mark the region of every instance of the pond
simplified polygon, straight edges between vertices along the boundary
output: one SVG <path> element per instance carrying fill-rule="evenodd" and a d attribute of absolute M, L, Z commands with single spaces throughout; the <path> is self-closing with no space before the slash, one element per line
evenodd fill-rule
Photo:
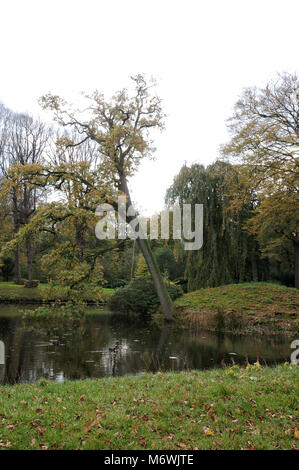
<path fill-rule="evenodd" d="M 167 370 L 172 371 L 191 369 L 203 369 L 221 366 L 222 359 L 228 364 L 234 362 L 245 365 L 245 357 L 247 353 L 250 362 L 254 362 L 259 352 L 262 364 L 264 359 L 268 365 L 289 361 L 291 352 L 290 345 L 292 338 L 286 337 L 273 338 L 229 335 L 179 328 L 175 326 L 163 328 L 154 323 L 127 324 L 116 319 L 108 312 L 102 311 L 98 313 L 89 312 L 78 327 L 69 326 L 53 333 L 30 327 L 30 321 L 25 326 L 19 312 L 21 306 L 8 306 L 0 305 L 0 345 L 5 357 L 0 358 L 0 384 L 29 383 L 43 378 L 59 382 L 69 379 L 80 379 L 143 373 L 147 371 Z"/>

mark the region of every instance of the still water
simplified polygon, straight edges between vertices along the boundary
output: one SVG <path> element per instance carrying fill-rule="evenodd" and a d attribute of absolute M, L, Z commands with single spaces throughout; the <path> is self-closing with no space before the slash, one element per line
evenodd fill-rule
<path fill-rule="evenodd" d="M 220 366 L 223 358 L 226 364 L 231 364 L 232 358 L 236 363 L 245 364 L 245 357 L 247 353 L 250 362 L 255 361 L 258 353 L 268 365 L 290 360 L 290 345 L 292 338 L 270 338 L 221 334 L 171 327 L 163 328 L 153 323 L 127 324 L 114 319 L 110 312 L 89 313 L 78 327 L 66 326 L 60 329 L 51 331 L 31 326 L 29 321 L 25 326 L 19 312 L 21 306 L 8 306 L 0 305 L 0 345 L 4 346 L 4 357 L 0 363 L 0 384 L 8 383 L 33 382 L 42 378 L 59 382 L 69 379 L 79 379 L 142 373 L 148 371 L 166 370 L 203 369 Z"/>

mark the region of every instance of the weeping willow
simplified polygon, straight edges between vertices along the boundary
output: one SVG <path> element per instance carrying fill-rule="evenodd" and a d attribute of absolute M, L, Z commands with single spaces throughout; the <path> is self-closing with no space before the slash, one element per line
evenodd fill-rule
<path fill-rule="evenodd" d="M 173 185 L 167 190 L 166 201 L 169 205 L 175 203 L 182 204 L 186 203 L 193 204 L 204 204 L 203 246 L 200 250 L 188 252 L 185 275 L 188 281 L 188 290 L 193 290 L 204 287 L 214 287 L 225 284 L 255 280 L 258 280 L 258 270 L 263 262 L 261 261 L 257 244 L 253 237 L 244 230 L 244 222 L 248 218 L 251 207 L 248 203 L 234 214 L 230 207 L 232 198 L 231 191 L 232 179 L 238 178 L 235 168 L 227 163 L 218 161 L 206 168 L 198 164 L 194 164 L 190 167 L 184 166 L 174 180 Z"/>

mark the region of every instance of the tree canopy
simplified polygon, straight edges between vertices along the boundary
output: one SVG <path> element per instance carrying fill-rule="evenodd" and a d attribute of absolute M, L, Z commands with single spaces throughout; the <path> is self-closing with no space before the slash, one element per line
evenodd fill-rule
<path fill-rule="evenodd" d="M 222 148 L 223 155 L 235 160 L 242 164 L 242 182 L 244 186 L 253 188 L 258 195 L 259 202 L 254 211 L 247 227 L 251 233 L 256 235 L 264 251 L 269 254 L 273 254 L 273 249 L 289 242 L 293 245 L 294 259 L 295 285 L 299 288 L 299 199 L 298 195 L 299 183 L 299 83 L 297 75 L 283 74 L 277 80 L 270 83 L 263 89 L 250 88 L 245 90 L 235 106 L 235 111 L 229 122 L 229 127 L 232 137 L 230 142 Z"/>

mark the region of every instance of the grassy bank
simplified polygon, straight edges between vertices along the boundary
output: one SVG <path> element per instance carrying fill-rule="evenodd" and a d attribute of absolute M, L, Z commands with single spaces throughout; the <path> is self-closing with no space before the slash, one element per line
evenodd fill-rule
<path fill-rule="evenodd" d="M 26 288 L 21 285 L 17 285 L 12 282 L 0 282 L 0 303 L 19 303 L 24 304 L 28 303 L 33 304 L 38 303 L 36 304 L 42 303 L 45 296 L 45 291 L 47 288 L 47 284 L 41 284 L 36 288 Z M 105 303 L 110 295 L 115 290 L 107 288 L 103 288 L 103 303 Z M 90 303 L 91 303 L 95 300 L 92 298 L 84 299 Z M 51 297 L 47 300 L 53 301 L 56 299 Z"/>
<path fill-rule="evenodd" d="M 32 385 L 0 386 L 0 447 L 11 449 L 208 449 L 293 449 L 299 447 L 298 421 L 299 417 L 298 398 L 299 383 L 298 366 L 283 365 L 275 368 L 265 368 L 259 369 L 254 366 L 244 370 L 235 367 L 224 370 L 194 371 L 183 373 L 148 374 L 134 377 L 112 378 L 57 384 L 45 381 Z"/>
<path fill-rule="evenodd" d="M 194 328 L 202 328 L 213 331 L 215 330 L 240 333 L 256 333 L 260 334 L 293 333 L 299 330 L 299 290 L 275 284 L 260 282 L 228 285 L 215 288 L 202 289 L 186 294 L 175 301 L 176 312 L 180 322 Z"/>

